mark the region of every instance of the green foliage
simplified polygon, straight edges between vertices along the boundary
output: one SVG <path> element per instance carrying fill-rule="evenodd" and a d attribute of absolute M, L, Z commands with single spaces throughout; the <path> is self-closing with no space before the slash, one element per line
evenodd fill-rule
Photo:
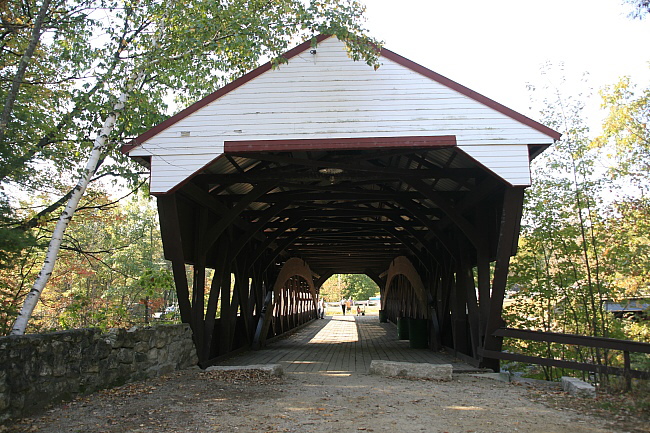
<path fill-rule="evenodd" d="M 96 177 L 108 176 L 117 181 L 127 180 L 130 186 L 139 184 L 141 168 L 119 152 L 119 146 L 168 117 L 170 95 L 183 104 L 193 102 L 270 59 L 276 64 L 282 63 L 281 54 L 292 45 L 321 33 L 334 34 L 348 43 L 352 57 L 376 66 L 376 41 L 368 36 L 363 26 L 363 7 L 354 0 L 280 0 L 272 2 L 255 0 L 233 0 L 225 1 L 197 0 L 192 2 L 149 0 L 134 2 L 118 0 L 53 0 L 43 27 L 45 31 L 28 67 L 17 97 L 4 139 L 0 141 L 0 181 L 35 195 L 45 191 L 53 195 L 71 188 L 104 118 L 128 86 L 128 81 L 139 75 L 140 81 L 128 97 L 126 106 L 109 138 L 108 151 L 100 161 Z M 29 43 L 33 20 L 40 5 L 30 0 L 8 0 L 0 5 L 3 24 L 7 30 L 0 37 L 0 80 L 10 83 L 20 58 Z M 7 98 L 7 85 L 0 88 L 0 102 Z M 56 208 L 45 211 L 46 216 Z"/>
<path fill-rule="evenodd" d="M 9 205 L 4 195 L 0 193 L 0 269 L 10 267 L 18 260 L 22 251 L 28 247 L 34 244 L 32 233 L 17 229 L 15 226 L 17 219 L 13 210 Z"/>
<path fill-rule="evenodd" d="M 135 196 L 119 204 L 112 203 L 104 192 L 95 190 L 89 192 L 80 208 L 80 218 L 73 220 L 67 233 L 48 291 L 44 295 L 31 324 L 31 332 L 81 327 L 127 327 L 140 323 L 147 323 L 164 310 L 175 305 L 175 294 L 170 270 L 163 258 L 156 210 L 150 200 Z M 42 247 L 38 245 L 24 250 L 11 266 L 0 271 L 0 332 L 7 333 L 44 257 Z M 51 221 L 34 231 L 37 243 L 46 242 Z M 163 317 L 174 320 L 174 313 Z"/>
<path fill-rule="evenodd" d="M 344 297 L 356 300 L 366 300 L 373 296 L 379 295 L 379 288 L 374 281 L 364 274 L 336 274 L 331 277 L 325 282 L 321 288 L 320 293 L 328 302 L 334 302 L 339 300 Z"/>
<path fill-rule="evenodd" d="M 647 144 L 648 92 L 633 93 L 629 81 L 625 79 L 601 93 L 609 114 L 603 125 L 604 134 L 596 140 L 591 139 L 583 115 L 584 95 L 574 99 L 561 97 L 557 88 L 553 93 L 558 97 L 545 101 L 544 122 L 563 133 L 562 139 L 535 161 L 536 178 L 527 193 L 518 255 L 513 259 L 509 281 L 516 290 L 506 304 L 506 319 L 509 326 L 526 329 L 594 336 L 648 341 L 648 323 L 637 323 L 616 319 L 604 310 L 605 300 L 619 301 L 629 297 L 644 296 L 650 294 L 650 226 L 648 202 L 644 195 L 632 196 L 630 186 L 635 184 L 640 192 L 647 189 L 648 148 Z M 608 365 L 623 366 L 623 356 L 619 352 L 575 346 L 507 339 L 505 345 L 507 350 L 538 356 Z M 555 379 L 567 374 L 587 377 L 585 373 L 542 367 L 533 369 L 520 365 L 509 365 L 510 369 L 525 369 L 531 376 Z M 646 369 L 650 366 L 645 355 L 637 354 L 632 356 L 636 368 Z M 602 150 L 611 143 L 617 151 L 614 159 L 607 159 Z M 608 177 L 603 167 L 612 160 Z"/>
<path fill-rule="evenodd" d="M 0 187 L 9 186 L 21 193 L 1 198 L 7 210 L 0 209 L 0 256 L 9 273 L 17 271 L 22 277 L 7 284 L 6 293 L 10 306 L 3 310 L 6 318 L 14 314 L 15 301 L 24 297 L 23 278 L 34 274 L 18 272 L 23 267 L 17 262 L 35 227 L 39 247 L 47 236 L 51 214 L 67 200 L 55 200 L 55 206 L 42 206 L 40 212 L 24 212 L 22 222 L 14 216 L 16 195 L 52 201 L 70 191 L 106 115 L 114 110 L 115 104 L 135 82 L 135 87 L 127 96 L 126 105 L 108 139 L 108 148 L 98 164 L 95 177 L 126 181 L 131 188 L 140 183 L 141 168 L 119 152 L 119 146 L 162 121 L 170 113 L 167 104 L 171 95 L 183 104 L 193 102 L 270 59 L 276 65 L 284 62 L 280 55 L 292 45 L 321 33 L 334 34 L 347 43 L 351 57 L 377 67 L 377 41 L 369 37 L 363 26 L 363 6 L 355 0 L 279 0 L 271 2 L 258 0 L 192 1 L 53 0 L 42 27 L 44 32 L 26 70 L 4 136 L 0 141 Z M 64 253 L 72 252 L 83 257 L 67 270 L 61 266 L 55 272 L 63 272 L 71 286 L 57 302 L 70 312 L 61 325 L 75 326 L 98 321 L 103 312 L 90 321 L 91 312 L 105 308 L 96 305 L 98 294 L 110 298 L 122 295 L 119 305 L 124 306 L 132 290 L 147 290 L 131 280 L 145 269 L 156 267 L 151 254 L 146 265 L 146 244 L 137 249 L 127 242 L 143 229 L 135 217 L 128 228 L 102 219 L 100 215 L 87 211 L 67 235 Z M 0 81 L 12 82 L 19 61 L 27 50 L 40 3 L 29 0 L 8 0 L 0 4 L 3 31 L 0 35 Z M 79 287 L 72 274 L 83 275 L 90 268 L 85 287 Z M 11 100 L 7 85 L 0 88 L 0 101 Z M 43 319 L 41 325 L 47 327 L 60 326 Z M 118 218 L 133 217 L 126 208 Z M 86 201 L 101 199 L 101 194 Z M 35 258 L 41 251 L 32 251 Z"/>
<path fill-rule="evenodd" d="M 137 285 L 142 291 L 142 295 L 148 297 L 153 297 L 162 292 L 170 290 L 174 288 L 174 282 L 172 273 L 166 269 L 146 269 L 138 280 Z"/>
<path fill-rule="evenodd" d="M 607 110 L 607 116 L 603 124 L 603 134 L 593 143 L 600 148 L 606 148 L 612 144 L 615 151 L 613 157 L 614 164 L 610 169 L 612 176 L 619 177 L 623 176 L 633 182 L 638 187 L 647 192 L 648 184 L 647 180 L 650 173 L 650 113 L 650 87 L 639 90 L 631 81 L 629 77 L 623 77 L 614 85 L 608 86 L 601 91 L 602 107 Z"/>
<path fill-rule="evenodd" d="M 342 277 L 345 283 L 345 288 L 343 291 L 343 296 L 347 298 L 351 298 L 355 300 L 366 300 L 371 297 L 379 295 L 379 288 L 373 280 L 365 274 L 346 274 Z"/>

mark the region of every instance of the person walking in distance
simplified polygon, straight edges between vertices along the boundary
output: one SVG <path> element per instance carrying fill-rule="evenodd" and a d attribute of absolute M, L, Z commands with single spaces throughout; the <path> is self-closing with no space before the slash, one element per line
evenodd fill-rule
<path fill-rule="evenodd" d="M 346 313 L 347 306 L 347 302 L 346 302 L 345 298 L 343 298 L 340 303 L 342 310 L 344 316 Z"/>

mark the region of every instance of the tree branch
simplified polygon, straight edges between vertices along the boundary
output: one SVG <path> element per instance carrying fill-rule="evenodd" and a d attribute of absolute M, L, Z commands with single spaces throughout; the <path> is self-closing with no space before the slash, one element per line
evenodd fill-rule
<path fill-rule="evenodd" d="M 29 62 L 32 57 L 41 36 L 41 27 L 47 13 L 51 0 L 43 0 L 42 4 L 32 30 L 29 44 L 22 57 L 14 77 L 12 85 L 7 95 L 4 105 L 3 111 L 0 117 L 0 142 L 4 141 L 4 137 L 11 113 Z"/>

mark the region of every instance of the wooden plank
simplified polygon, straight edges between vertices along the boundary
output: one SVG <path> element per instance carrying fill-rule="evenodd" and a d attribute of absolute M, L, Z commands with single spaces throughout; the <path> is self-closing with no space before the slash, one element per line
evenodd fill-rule
<path fill-rule="evenodd" d="M 539 357 L 510 353 L 480 349 L 479 354 L 485 358 L 498 359 L 542 365 L 575 370 L 596 372 L 602 374 L 612 374 L 622 376 L 626 374 L 624 369 L 615 367 L 593 364 L 582 363 L 571 361 L 567 361 L 550 358 Z M 650 372 L 634 370 L 629 370 L 630 377 L 641 379 L 650 379 Z"/>
<path fill-rule="evenodd" d="M 494 331 L 495 336 L 521 339 L 535 341 L 553 342 L 565 344 L 578 345 L 616 350 L 644 353 L 650 353 L 650 343 L 601 337 L 595 337 L 572 334 L 565 334 L 517 329 L 513 328 L 501 328 Z"/>
<path fill-rule="evenodd" d="M 325 149 L 338 150 L 351 150 L 392 148 L 426 148 L 456 145 L 456 137 L 452 135 L 443 136 L 417 136 L 350 138 L 341 138 L 336 140 L 324 139 L 265 140 L 224 141 L 224 149 L 225 153 L 234 152 L 264 152 L 321 150 Z M 374 124 L 379 119 L 373 116 L 367 119 Z M 341 118 L 337 116 L 331 119 L 334 122 L 340 122 Z M 310 118 L 309 123 L 314 122 Z M 321 122 L 325 119 L 321 118 Z"/>

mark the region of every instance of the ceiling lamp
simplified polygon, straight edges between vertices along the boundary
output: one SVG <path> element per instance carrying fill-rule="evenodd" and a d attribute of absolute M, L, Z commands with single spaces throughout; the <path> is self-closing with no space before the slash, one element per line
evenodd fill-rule
<path fill-rule="evenodd" d="M 317 171 L 320 173 L 326 175 L 337 175 L 343 173 L 343 169 L 337 168 L 322 168 Z"/>

